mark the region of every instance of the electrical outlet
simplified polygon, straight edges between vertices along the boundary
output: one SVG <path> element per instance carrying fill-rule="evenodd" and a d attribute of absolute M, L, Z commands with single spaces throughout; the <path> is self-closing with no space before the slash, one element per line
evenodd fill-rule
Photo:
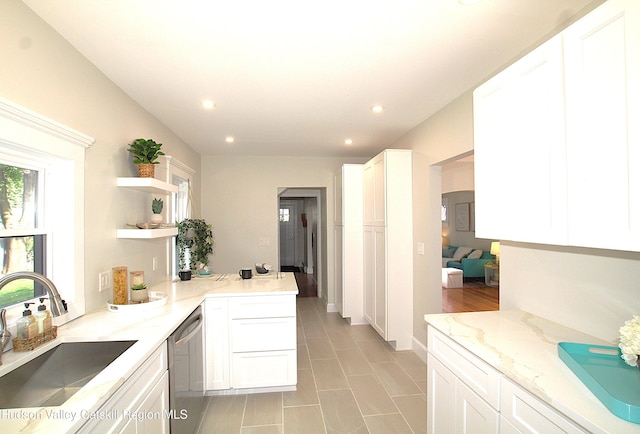
<path fill-rule="evenodd" d="M 268 246 L 272 243 L 271 242 L 270 238 L 266 237 L 264 238 L 260 238 L 259 241 L 258 245 L 261 246 Z"/>
<path fill-rule="evenodd" d="M 101 292 L 110 288 L 111 288 L 112 284 L 111 272 L 107 271 L 105 272 L 99 273 L 99 292 Z"/>

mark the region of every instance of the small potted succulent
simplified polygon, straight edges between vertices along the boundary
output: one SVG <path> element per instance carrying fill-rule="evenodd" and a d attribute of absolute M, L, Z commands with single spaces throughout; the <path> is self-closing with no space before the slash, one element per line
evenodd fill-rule
<path fill-rule="evenodd" d="M 132 285 L 131 290 L 131 298 L 132 302 L 140 303 L 147 302 L 149 300 L 147 286 L 143 283 L 137 284 Z"/>
<path fill-rule="evenodd" d="M 159 198 L 154 198 L 152 202 L 152 211 L 153 213 L 151 217 L 151 222 L 157 224 L 158 224 L 162 223 L 163 219 L 162 213 L 163 207 L 163 200 Z"/>
<path fill-rule="evenodd" d="M 166 154 L 160 150 L 163 144 L 157 143 L 151 139 L 138 138 L 129 144 L 128 152 L 130 152 L 133 156 L 132 162 L 138 166 L 138 173 L 140 177 L 148 177 L 153 178 L 155 173 L 155 164 L 159 164 L 158 159 L 161 156 Z"/>

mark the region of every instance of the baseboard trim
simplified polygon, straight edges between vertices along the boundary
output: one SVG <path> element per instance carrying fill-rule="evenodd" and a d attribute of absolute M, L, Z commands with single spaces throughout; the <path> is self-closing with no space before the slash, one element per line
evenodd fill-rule
<path fill-rule="evenodd" d="M 338 312 L 337 308 L 335 304 L 336 303 L 328 303 L 326 309 L 327 312 Z"/>
<path fill-rule="evenodd" d="M 427 357 L 427 349 L 426 345 L 421 342 L 414 337 L 413 336 L 412 343 L 412 349 L 417 356 L 425 363 L 426 363 Z"/>

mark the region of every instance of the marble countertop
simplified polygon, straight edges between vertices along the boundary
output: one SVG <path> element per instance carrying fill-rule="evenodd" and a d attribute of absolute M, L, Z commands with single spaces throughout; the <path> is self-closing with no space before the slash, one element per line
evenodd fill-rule
<path fill-rule="evenodd" d="M 606 433 L 623 433 L 640 432 L 640 425 L 631 423 L 619 418 L 610 412 L 564 363 L 559 357 L 557 351 L 557 343 L 562 341 L 611 346 L 612 344 L 523 311 L 515 310 L 500 311 L 425 315 L 425 321 L 495 368 L 508 378 L 591 432 Z"/>
<path fill-rule="evenodd" d="M 205 277 L 195 277 L 189 281 L 164 282 L 150 286 L 148 290 L 167 293 L 167 303 L 154 309 L 137 312 L 108 312 L 107 306 L 86 314 L 58 328 L 58 338 L 29 352 L 6 352 L 3 356 L 0 377 L 63 342 L 134 340 L 138 341 L 62 405 L 57 407 L 14 409 L 0 409 L 0 424 L 3 432 L 37 433 L 42 432 L 74 432 L 92 417 L 100 417 L 98 410 L 107 400 L 134 372 L 171 334 L 206 297 L 231 297 L 288 294 L 297 294 L 298 290 L 293 273 L 270 273 L 266 275 L 256 275 L 251 279 L 243 280 L 235 274 L 216 274 Z"/>

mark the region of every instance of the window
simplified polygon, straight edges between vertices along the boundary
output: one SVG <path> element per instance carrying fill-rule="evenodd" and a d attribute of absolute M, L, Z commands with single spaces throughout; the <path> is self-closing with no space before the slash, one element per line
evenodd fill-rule
<path fill-rule="evenodd" d="M 5 99 L 0 97 L 0 159 L 7 197 L 0 212 L 0 218 L 5 217 L 4 223 L 0 223 L 0 238 L 4 244 L 0 253 L 11 257 L 2 259 L 3 268 L 10 261 L 22 261 L 29 268 L 46 276 L 54 282 L 63 299 L 68 303 L 68 313 L 55 319 L 56 325 L 61 325 L 85 313 L 84 224 L 84 198 L 85 150 L 94 143 L 94 139 Z M 19 303 L 6 308 L 8 326 L 12 328 L 24 309 Z M 16 291 L 16 299 L 1 302 L 12 304 L 18 299 L 39 294 L 39 287 L 28 286 Z M 10 212 L 13 219 L 11 224 L 5 219 Z M 0 293 L 8 292 L 9 284 Z M 15 243 L 9 248 L 6 243 Z M 23 249 L 18 255 L 18 248 Z"/>
<path fill-rule="evenodd" d="M 289 222 L 290 218 L 290 210 L 287 208 L 281 208 L 279 211 L 279 221 L 282 222 Z"/>
<path fill-rule="evenodd" d="M 33 166 L 28 167 L 8 158 L 0 158 L 0 277 L 16 271 L 34 271 L 45 275 L 46 255 L 46 242 L 47 234 L 44 225 L 42 205 L 44 170 Z M 0 308 L 15 305 L 45 295 L 44 287 L 28 279 L 22 279 L 9 283 L 0 293 Z"/>

